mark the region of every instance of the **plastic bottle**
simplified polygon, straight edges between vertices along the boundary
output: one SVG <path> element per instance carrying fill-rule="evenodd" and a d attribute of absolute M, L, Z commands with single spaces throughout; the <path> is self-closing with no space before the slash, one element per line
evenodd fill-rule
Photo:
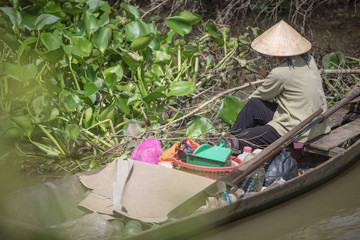
<path fill-rule="evenodd" d="M 262 188 L 264 183 L 265 177 L 265 170 L 263 166 L 261 166 L 258 168 L 245 178 L 244 180 L 239 183 L 239 188 L 243 189 L 246 195 L 247 194 L 251 192 L 257 192 L 261 191 Z M 257 154 L 253 152 L 251 155 L 249 153 L 246 157 L 244 161 L 248 161 L 252 159 L 252 158 Z"/>
<path fill-rule="evenodd" d="M 245 157 L 252 152 L 252 148 L 250 146 L 246 146 L 243 148 L 243 152 L 242 153 L 238 155 L 238 158 L 244 162 Z"/>
<path fill-rule="evenodd" d="M 238 199 L 235 193 L 231 193 L 223 192 L 222 194 L 221 192 L 218 198 L 214 197 L 208 197 L 206 200 L 206 208 L 211 209 L 230 204 L 237 201 Z M 241 194 L 240 198 L 242 196 Z"/>
<path fill-rule="evenodd" d="M 264 150 L 260 149 L 256 149 L 252 152 L 256 154 L 257 154 L 261 152 L 262 151 Z"/>

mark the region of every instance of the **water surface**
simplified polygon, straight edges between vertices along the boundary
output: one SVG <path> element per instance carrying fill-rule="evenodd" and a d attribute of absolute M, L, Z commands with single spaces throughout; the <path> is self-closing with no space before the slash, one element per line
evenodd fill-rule
<path fill-rule="evenodd" d="M 325 184 L 309 192 L 282 204 L 254 215 L 215 229 L 199 236 L 193 239 L 204 239 L 208 240 L 217 239 L 247 239 L 254 240 L 258 239 L 293 240 L 301 239 L 305 240 L 360 240 L 360 161 L 357 161 L 352 167 Z"/>

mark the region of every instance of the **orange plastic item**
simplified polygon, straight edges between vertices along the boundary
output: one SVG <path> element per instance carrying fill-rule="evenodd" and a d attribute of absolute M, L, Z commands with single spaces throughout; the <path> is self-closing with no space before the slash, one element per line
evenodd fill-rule
<path fill-rule="evenodd" d="M 172 161 L 172 157 L 175 152 L 177 151 L 177 147 L 179 146 L 181 142 L 177 142 L 173 144 L 172 147 L 171 147 L 163 152 L 160 156 L 159 159 L 161 161 L 170 161 L 170 162 Z"/>

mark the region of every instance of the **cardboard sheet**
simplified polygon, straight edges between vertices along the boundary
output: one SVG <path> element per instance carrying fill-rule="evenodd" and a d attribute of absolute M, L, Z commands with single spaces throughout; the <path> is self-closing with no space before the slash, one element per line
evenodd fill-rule
<path fill-rule="evenodd" d="M 162 222 L 167 220 L 167 213 L 195 194 L 210 185 L 214 180 L 153 164 L 130 160 L 124 160 L 117 158 L 103 170 L 93 175 L 85 175 L 80 177 L 80 181 L 87 187 L 92 190 L 79 205 L 94 211 L 105 214 L 110 216 L 115 213 L 119 213 L 128 217 L 147 222 Z"/>

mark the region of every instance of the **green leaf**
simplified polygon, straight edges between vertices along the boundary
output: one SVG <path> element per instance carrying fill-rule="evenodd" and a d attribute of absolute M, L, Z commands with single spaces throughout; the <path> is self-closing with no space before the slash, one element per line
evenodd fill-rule
<path fill-rule="evenodd" d="M 65 128 L 67 133 L 69 134 L 72 140 L 77 140 L 77 137 L 78 139 L 80 133 L 80 129 L 74 125 L 72 124 L 67 124 Z"/>
<path fill-rule="evenodd" d="M 22 18 L 20 14 L 15 8 L 7 7 L 1 7 L 0 9 L 8 16 L 10 20 L 13 25 L 13 27 L 20 27 L 21 25 Z"/>
<path fill-rule="evenodd" d="M 93 109 L 90 107 L 88 107 L 85 111 L 85 118 L 84 116 L 85 123 L 85 127 L 89 127 L 92 126 L 93 114 Z"/>
<path fill-rule="evenodd" d="M 46 59 L 48 61 L 54 64 L 59 62 L 60 61 L 64 58 L 64 53 L 63 49 L 59 48 L 59 49 L 52 51 L 50 51 L 46 53 L 43 55 Z"/>
<path fill-rule="evenodd" d="M 79 107 L 81 106 L 81 101 L 79 97 L 75 94 L 71 94 L 73 93 L 70 94 L 66 97 L 65 102 L 66 107 L 70 110 L 75 110 Z"/>
<path fill-rule="evenodd" d="M 234 96 L 226 96 L 223 100 L 219 109 L 220 115 L 221 120 L 229 124 L 229 125 L 233 125 L 240 111 L 244 106 L 245 105 L 243 101 L 239 98 Z"/>
<path fill-rule="evenodd" d="M 23 130 L 26 134 L 28 137 L 31 134 L 33 130 L 33 126 L 31 118 L 28 116 L 16 116 L 11 118 L 16 124 L 17 126 Z"/>
<path fill-rule="evenodd" d="M 161 45 L 160 46 L 160 42 L 158 38 L 152 38 L 154 39 L 150 42 L 149 47 L 153 50 L 159 50 Z"/>
<path fill-rule="evenodd" d="M 53 14 L 61 18 L 67 17 L 66 16 L 66 15 L 60 6 L 61 5 L 59 5 L 53 1 L 49 1 L 45 6 L 44 8 L 44 12 L 47 13 Z"/>
<path fill-rule="evenodd" d="M 221 29 L 220 27 L 220 31 L 223 35 L 227 35 L 229 33 L 230 29 L 229 27 L 222 27 Z"/>
<path fill-rule="evenodd" d="M 186 21 L 183 17 L 177 16 L 173 16 L 166 19 L 166 25 L 175 32 L 183 36 L 190 33 L 192 30 L 192 25 Z"/>
<path fill-rule="evenodd" d="M 8 144 L 13 144 L 21 140 L 22 140 L 23 136 L 22 130 L 17 127 L 13 127 L 15 128 L 8 128 L 3 134 L 2 132 L 2 136 L 1 136 L 5 143 L 6 142 Z"/>
<path fill-rule="evenodd" d="M 139 19 L 141 18 L 139 10 L 135 7 L 131 5 L 126 4 L 122 2 L 120 5 L 120 7 L 121 7 L 125 10 L 127 17 L 132 20 Z"/>
<path fill-rule="evenodd" d="M 13 32 L 14 31 L 5 31 L 0 28 L 0 40 L 4 41 L 15 53 L 17 51 L 20 45 L 17 41 L 18 41 L 18 35 Z"/>
<path fill-rule="evenodd" d="M 170 90 L 168 94 L 167 93 L 167 97 L 174 96 L 184 96 L 192 93 L 196 91 L 196 87 L 194 82 L 188 81 L 178 81 L 172 83 L 169 88 Z"/>
<path fill-rule="evenodd" d="M 123 70 L 123 68 L 119 65 L 115 65 L 117 66 L 113 66 L 108 68 L 103 71 L 104 78 L 106 79 L 110 74 L 114 73 L 116 74 L 118 79 L 119 79 L 119 82 L 122 78 L 124 73 Z"/>
<path fill-rule="evenodd" d="M 52 121 L 53 120 L 57 117 L 58 117 L 60 113 L 58 109 L 57 108 L 53 108 L 52 110 L 49 118 L 48 121 Z"/>
<path fill-rule="evenodd" d="M 28 46 L 37 42 L 37 37 L 29 37 L 27 38 L 22 42 L 20 47 L 18 51 L 19 58 L 20 57 L 21 57 L 23 53 L 27 46 Z"/>
<path fill-rule="evenodd" d="M 241 35 L 239 37 L 239 42 L 246 45 L 250 45 L 250 42 L 245 39 L 245 36 Z"/>
<path fill-rule="evenodd" d="M 342 52 L 338 51 L 336 52 L 330 53 L 325 55 L 322 60 L 323 68 L 326 69 L 333 69 L 344 68 L 345 66 L 345 56 Z"/>
<path fill-rule="evenodd" d="M 93 47 L 90 41 L 85 38 L 81 36 L 72 36 L 71 39 L 72 44 L 71 53 L 78 56 L 83 57 L 89 57 L 92 52 Z"/>
<path fill-rule="evenodd" d="M 60 48 L 61 44 L 62 44 L 62 40 L 60 36 L 56 34 L 52 33 L 42 33 L 41 36 L 41 40 L 43 44 L 44 44 L 47 49 L 51 51 Z"/>
<path fill-rule="evenodd" d="M 35 22 L 35 25 L 36 29 L 41 30 L 44 26 L 53 24 L 57 22 L 60 18 L 54 15 L 50 14 L 40 14 L 42 15 L 38 16 Z"/>
<path fill-rule="evenodd" d="M 85 28 L 86 26 L 87 33 L 91 35 L 99 29 L 100 25 L 97 19 L 92 13 L 86 12 L 84 16 Z"/>
<path fill-rule="evenodd" d="M 47 107 L 47 102 L 45 98 L 45 96 L 39 96 L 32 101 L 32 105 L 34 110 L 37 115 L 41 114 Z"/>
<path fill-rule="evenodd" d="M 92 41 L 95 47 L 97 48 L 103 53 L 107 50 L 110 42 L 112 31 L 113 30 L 109 27 L 103 27 L 96 31 L 92 39 Z"/>
<path fill-rule="evenodd" d="M 207 30 L 209 35 L 214 38 L 219 38 L 219 35 L 218 35 L 216 26 L 213 21 L 209 21 L 206 25 L 206 30 Z"/>
<path fill-rule="evenodd" d="M 68 133 L 72 140 L 76 140 L 79 136 L 80 132 L 78 128 L 73 125 L 75 124 L 66 124 L 66 125 L 65 129 L 67 133 Z"/>
<path fill-rule="evenodd" d="M 121 95 L 117 95 L 116 98 L 116 105 L 120 110 L 122 112 L 126 114 L 128 114 L 130 111 L 130 109 L 127 104 L 127 99 L 123 98 Z"/>
<path fill-rule="evenodd" d="M 180 10 L 177 14 L 174 15 L 179 16 L 185 19 L 189 24 L 193 25 L 201 22 L 202 18 L 201 16 L 195 13 L 188 11 L 184 10 Z"/>
<path fill-rule="evenodd" d="M 88 11 L 95 12 L 108 3 L 106 1 L 98 0 L 87 0 L 86 3 L 87 3 L 89 7 Z"/>
<path fill-rule="evenodd" d="M 142 63 L 143 59 L 143 57 L 133 52 L 127 51 L 129 52 L 125 52 L 127 53 L 123 55 L 123 59 L 124 61 L 130 68 L 135 69 Z"/>
<path fill-rule="evenodd" d="M 116 43 L 117 44 L 121 45 L 120 44 L 124 41 L 124 34 L 118 31 L 115 31 L 114 29 L 113 34 L 113 38 Z"/>
<path fill-rule="evenodd" d="M 247 25 L 246 30 L 251 30 L 255 38 L 256 37 L 259 35 L 260 35 L 261 32 L 259 27 L 254 27 L 248 26 Z"/>
<path fill-rule="evenodd" d="M 167 96 L 164 93 L 164 92 L 167 88 L 167 86 L 160 86 L 158 87 L 152 92 L 143 98 L 143 101 L 147 103 L 148 103 L 160 98 L 164 98 Z"/>
<path fill-rule="evenodd" d="M 141 94 L 136 92 L 137 93 L 135 93 L 131 96 L 129 98 L 127 102 L 127 104 L 128 106 L 135 103 L 139 101 L 141 101 Z"/>
<path fill-rule="evenodd" d="M 205 136 L 206 133 L 215 133 L 215 129 L 212 123 L 209 119 L 203 117 L 199 117 L 199 118 L 193 120 L 188 123 L 186 127 L 187 127 L 186 134 L 187 137 L 198 137 Z"/>
<path fill-rule="evenodd" d="M 19 65 L 6 62 L 4 64 L 4 68 L 5 74 L 21 82 L 26 82 L 30 80 L 35 78 L 37 74 L 37 68 L 34 64 L 20 65 Z"/>
<path fill-rule="evenodd" d="M 195 55 L 194 54 L 198 52 L 198 48 L 195 47 L 193 48 L 182 51 L 182 53 L 181 53 L 183 57 L 188 58 L 190 60 L 191 57 Z"/>
<path fill-rule="evenodd" d="M 88 8 L 83 6 L 83 4 L 74 4 L 70 1 L 65 1 L 65 2 L 62 6 L 64 11 L 69 15 L 77 16 L 82 13 L 89 10 Z M 84 2 L 86 1 L 81 1 L 81 3 Z"/>
<path fill-rule="evenodd" d="M 149 35 L 141 37 L 136 38 L 132 43 L 130 47 L 134 50 L 141 50 L 145 48 L 151 43 L 153 39 L 153 35 L 151 34 L 149 34 Z"/>
<path fill-rule="evenodd" d="M 206 25 L 206 29 L 213 40 L 215 42 L 220 46 L 222 46 L 224 45 L 224 41 L 223 39 L 219 37 L 219 35 L 217 31 L 217 28 L 213 21 L 209 21 Z"/>
<path fill-rule="evenodd" d="M 150 24 L 146 23 L 139 19 L 136 19 L 125 25 L 124 30 L 125 28 L 125 35 L 128 40 L 132 42 L 133 41 L 137 38 L 141 36 L 145 36 L 152 33 L 152 34 L 156 35 L 157 32 L 157 28 L 154 24 Z"/>
<path fill-rule="evenodd" d="M 98 168 L 99 166 L 100 168 L 99 162 L 98 164 L 97 159 L 96 161 L 95 159 L 91 161 L 89 166 L 89 170 Z"/>
<path fill-rule="evenodd" d="M 36 29 L 36 27 L 35 23 L 37 20 L 37 16 L 34 16 L 23 12 L 21 13 L 22 17 L 22 21 L 23 27 L 31 31 Z"/>
<path fill-rule="evenodd" d="M 115 103 L 113 103 L 107 107 L 103 110 L 99 116 L 99 121 L 103 121 L 108 119 L 114 121 L 115 111 Z M 105 129 L 109 124 L 107 123 L 104 123 L 99 125 L 102 127 L 104 131 Z"/>
<path fill-rule="evenodd" d="M 104 84 L 108 89 L 113 90 L 116 83 L 117 77 L 118 76 L 114 73 L 111 73 L 107 75 L 104 81 Z"/>
<path fill-rule="evenodd" d="M 161 64 L 166 64 L 170 62 L 172 58 L 172 56 L 166 52 L 164 51 L 155 51 L 153 52 L 154 56 L 154 63 Z"/>
<path fill-rule="evenodd" d="M 94 94 L 99 91 L 99 87 L 93 82 L 87 82 L 84 87 L 84 94 L 85 96 L 89 96 Z"/>
<path fill-rule="evenodd" d="M 163 69 L 160 65 L 156 64 L 153 64 L 152 69 L 153 73 L 154 73 L 159 77 L 163 75 L 165 75 L 165 73 Z"/>

